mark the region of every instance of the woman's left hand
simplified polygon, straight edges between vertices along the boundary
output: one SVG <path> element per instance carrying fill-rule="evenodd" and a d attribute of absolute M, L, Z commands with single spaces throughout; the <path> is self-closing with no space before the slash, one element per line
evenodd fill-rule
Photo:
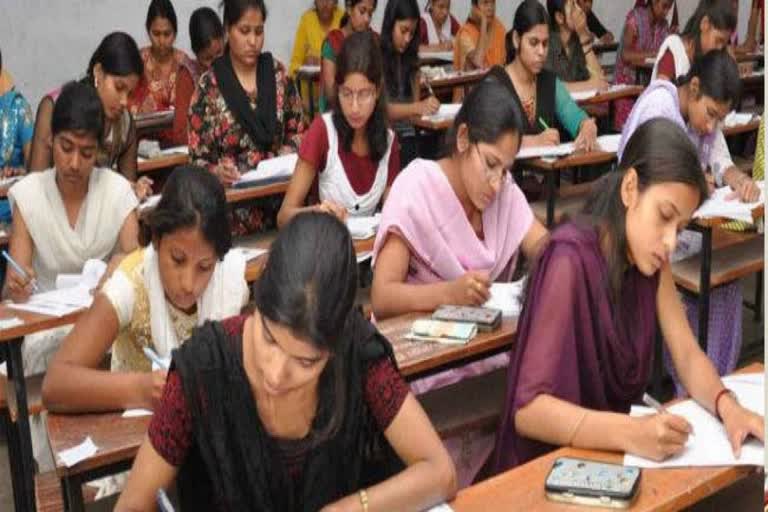
<path fill-rule="evenodd" d="M 726 402 L 722 402 L 721 409 L 721 415 L 735 458 L 740 456 L 742 444 L 749 435 L 753 436 L 764 443 L 764 421 L 763 417 L 743 407 L 731 398 Z"/>
<path fill-rule="evenodd" d="M 590 152 L 596 149 L 597 127 L 594 119 L 590 118 L 583 121 L 580 127 L 578 135 L 574 143 L 575 151 Z"/>

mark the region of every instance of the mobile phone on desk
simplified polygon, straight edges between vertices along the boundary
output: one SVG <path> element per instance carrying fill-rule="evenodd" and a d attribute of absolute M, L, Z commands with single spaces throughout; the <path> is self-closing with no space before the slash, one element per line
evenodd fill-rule
<path fill-rule="evenodd" d="M 641 473 L 640 468 L 567 457 L 560 457 L 555 460 L 545 482 L 546 497 L 550 500 L 560 502 L 607 508 L 624 509 L 629 508 L 638 493 Z"/>
<path fill-rule="evenodd" d="M 500 327 L 502 319 L 502 311 L 497 309 L 469 306 L 447 305 L 442 305 L 432 314 L 432 319 L 455 322 L 473 323 L 477 325 L 479 331 L 486 332 L 493 331 Z"/>

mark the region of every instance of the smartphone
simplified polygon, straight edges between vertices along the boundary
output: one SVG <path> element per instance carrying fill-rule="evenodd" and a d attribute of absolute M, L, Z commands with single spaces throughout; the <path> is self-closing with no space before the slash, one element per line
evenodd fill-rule
<path fill-rule="evenodd" d="M 547 498 L 554 501 L 576 504 L 609 508 L 624 509 L 629 507 L 636 496 L 639 488 L 641 472 L 640 468 L 567 457 L 562 457 L 555 460 L 545 482 L 545 489 Z"/>

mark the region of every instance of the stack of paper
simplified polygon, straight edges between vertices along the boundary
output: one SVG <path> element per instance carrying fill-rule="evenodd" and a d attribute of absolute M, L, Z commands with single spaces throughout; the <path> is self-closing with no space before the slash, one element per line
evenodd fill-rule
<path fill-rule="evenodd" d="M 375 235 L 381 220 L 381 214 L 379 212 L 373 216 L 365 217 L 347 217 L 347 225 L 354 240 L 363 240 L 371 238 Z"/>
<path fill-rule="evenodd" d="M 744 443 L 739 459 L 735 458 L 725 430 L 721 422 L 697 403 L 692 400 L 686 400 L 668 407 L 670 413 L 682 416 L 693 426 L 693 435 L 690 436 L 683 452 L 676 456 L 661 462 L 652 461 L 638 456 L 627 454 L 624 458 L 624 465 L 652 468 L 666 468 L 692 466 L 705 466 L 764 465 L 764 445 L 752 437 Z M 765 381 L 763 372 L 722 378 L 724 385 L 736 394 L 740 403 L 746 408 L 764 416 L 764 397 Z M 634 416 L 656 413 L 651 409 L 633 406 L 631 413 Z"/>
<path fill-rule="evenodd" d="M 263 181 L 266 182 L 277 181 L 283 179 L 287 180 L 291 177 L 298 162 L 298 154 L 294 153 L 261 161 L 255 169 L 245 173 L 241 177 L 234 185 L 239 185 Z"/>
<path fill-rule="evenodd" d="M 615 84 L 602 91 L 596 90 L 598 89 L 593 89 L 571 93 L 573 100 L 577 102 L 584 101 L 600 94 L 606 94 L 620 91 L 629 87 L 629 84 Z"/>
<path fill-rule="evenodd" d="M 521 279 L 520 281 L 508 283 L 492 283 L 490 291 L 491 297 L 483 306 L 483 307 L 501 310 L 504 317 L 519 317 L 522 308 L 523 296 L 525 285 L 525 279 Z"/>
<path fill-rule="evenodd" d="M 33 295 L 24 303 L 9 303 L 8 307 L 19 310 L 52 316 L 60 317 L 76 311 L 90 307 L 93 301 L 92 290 L 97 286 L 106 269 L 106 264 L 99 260 L 88 260 L 85 265 L 82 274 L 63 274 L 58 276 L 56 282 L 58 289 Z"/>
<path fill-rule="evenodd" d="M 753 203 L 743 203 L 737 198 L 728 199 L 729 196 L 733 195 L 731 188 L 727 186 L 717 189 L 711 196 L 694 214 L 694 218 L 725 218 L 744 221 L 745 222 L 752 222 L 752 210 L 764 203 L 764 181 L 755 182 L 761 190 L 759 200 Z"/>
<path fill-rule="evenodd" d="M 189 149 L 187 145 L 183 145 L 181 146 L 177 146 L 164 149 L 159 152 L 160 156 L 165 156 L 177 154 L 184 154 L 189 155 Z"/>
<path fill-rule="evenodd" d="M 517 156 L 519 160 L 535 158 L 567 156 L 575 152 L 575 146 L 573 142 L 568 142 L 557 145 L 549 146 L 531 146 L 520 150 Z M 597 137 L 597 141 L 598 149 L 605 152 L 613 153 L 617 153 L 621 135 L 619 134 L 614 134 L 610 135 L 605 135 Z"/>
<path fill-rule="evenodd" d="M 453 120 L 458 114 L 461 108 L 462 104 L 460 102 L 455 104 L 441 104 L 438 110 L 438 112 L 430 116 L 422 116 L 423 120 L 427 121 L 436 122 L 435 123 L 448 120 Z"/>

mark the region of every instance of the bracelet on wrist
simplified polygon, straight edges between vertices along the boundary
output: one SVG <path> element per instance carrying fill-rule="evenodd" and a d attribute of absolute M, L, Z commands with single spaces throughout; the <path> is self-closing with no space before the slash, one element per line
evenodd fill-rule
<path fill-rule="evenodd" d="M 714 403 L 714 411 L 716 416 L 718 420 L 723 421 L 723 419 L 719 411 L 719 405 L 720 399 L 724 396 L 729 394 L 738 404 L 735 393 L 731 390 L 727 388 L 722 388 L 717 394 Z"/>

